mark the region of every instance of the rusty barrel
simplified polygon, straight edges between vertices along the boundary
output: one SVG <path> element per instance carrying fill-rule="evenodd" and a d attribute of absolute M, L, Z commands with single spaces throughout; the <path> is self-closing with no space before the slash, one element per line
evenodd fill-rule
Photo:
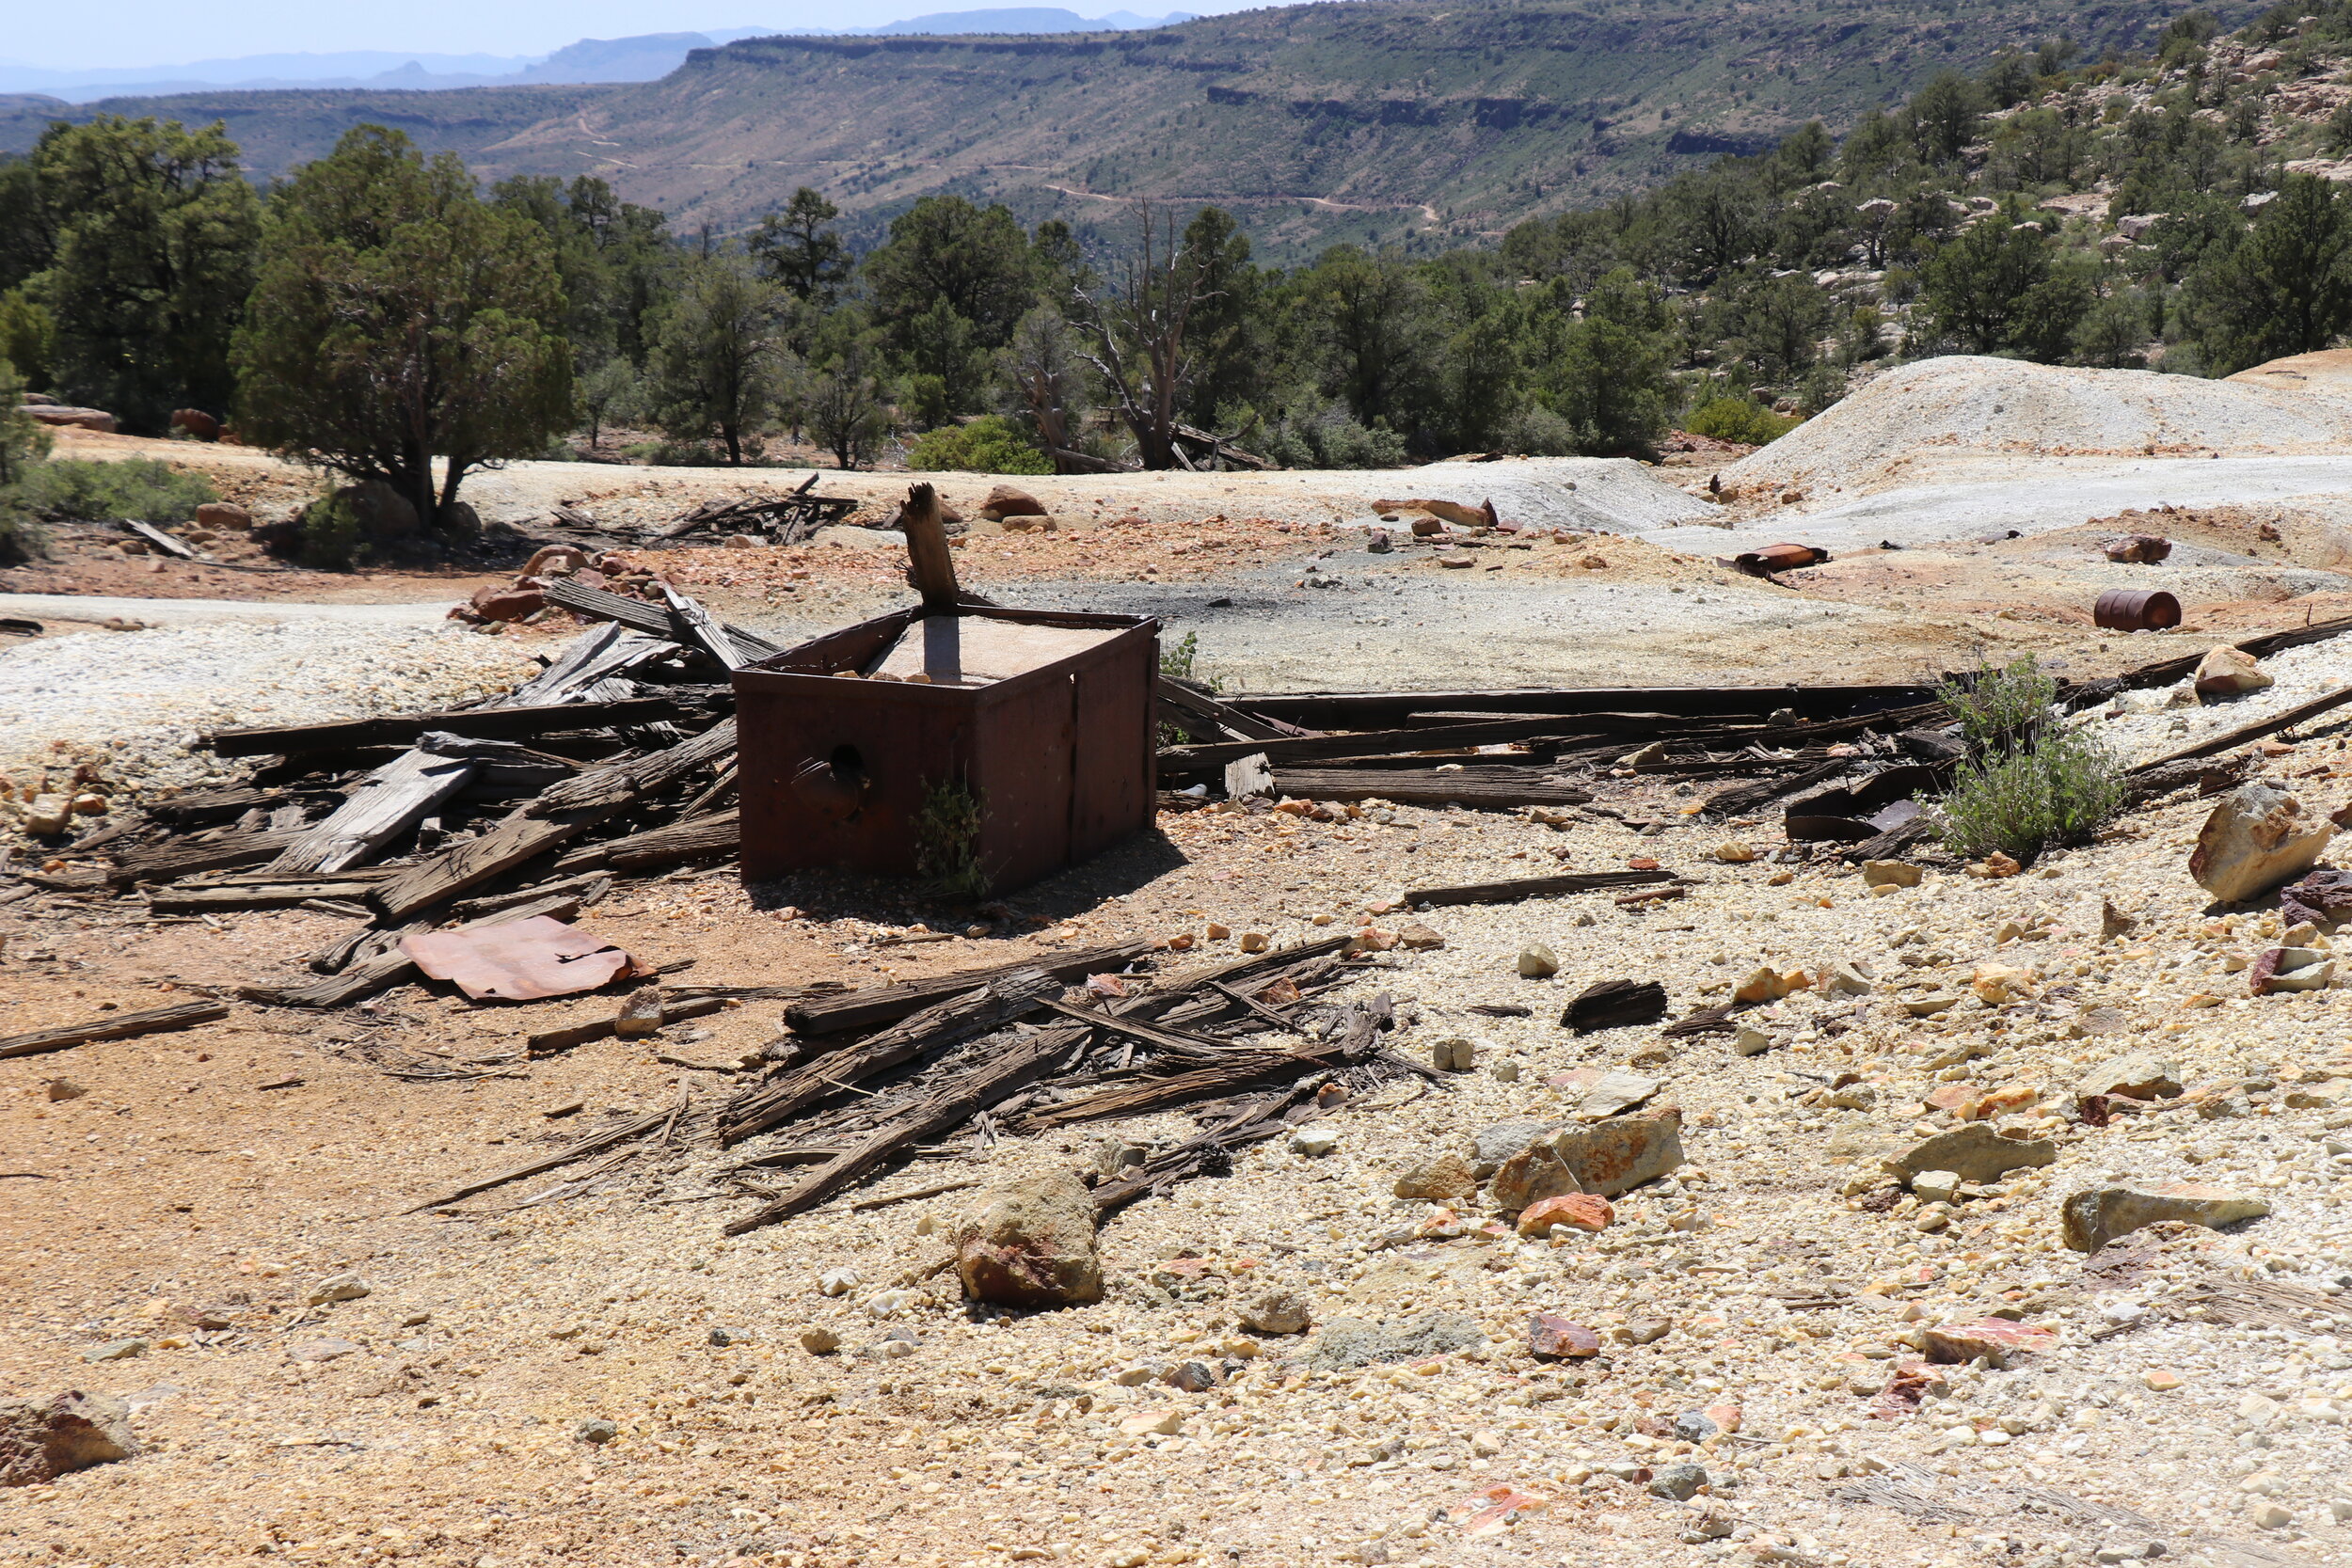
<path fill-rule="evenodd" d="M 1752 575 L 1764 576 L 1805 567 L 1827 561 L 1829 557 L 1826 551 L 1800 544 L 1782 543 L 1738 554 L 1733 561 L 1740 569 Z"/>
<path fill-rule="evenodd" d="M 2166 591 L 2120 589 L 2104 592 L 2094 603 L 2094 622 L 2099 628 L 2124 631 L 2170 629 L 2182 624 L 2182 611 L 2176 597 Z"/>

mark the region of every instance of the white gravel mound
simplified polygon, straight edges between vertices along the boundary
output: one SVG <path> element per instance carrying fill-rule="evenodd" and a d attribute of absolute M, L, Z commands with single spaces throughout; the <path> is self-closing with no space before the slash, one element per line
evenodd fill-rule
<path fill-rule="evenodd" d="M 89 761 L 106 783 L 140 790 L 201 784 L 237 767 L 191 749 L 198 735 L 220 727 L 299 723 L 453 705 L 512 689 L 539 667 L 520 644 L 444 626 L 421 628 L 294 622 L 225 622 L 117 633 L 89 633 L 46 639 L 0 651 L 0 777 L 9 781 L 13 806 L 44 782 L 62 788 L 78 764 Z"/>
<path fill-rule="evenodd" d="M 1950 458 L 2120 457 L 2340 453 L 2352 449 L 2352 393 L 2316 385 L 2290 390 L 2265 384 L 2218 381 L 2145 372 L 2074 369 L 1980 356 L 1947 356 L 1926 360 L 1890 372 L 1797 429 L 1724 470 L 1724 479 L 1743 485 L 1791 485 L 1812 491 L 1877 489 L 1924 477 L 1922 471 Z"/>

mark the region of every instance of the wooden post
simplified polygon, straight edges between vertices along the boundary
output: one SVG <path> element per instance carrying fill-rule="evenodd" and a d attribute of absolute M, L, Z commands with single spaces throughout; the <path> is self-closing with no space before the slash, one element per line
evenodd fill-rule
<path fill-rule="evenodd" d="M 955 614 L 959 601 L 959 589 L 936 492 L 929 483 L 913 485 L 899 518 L 909 550 L 909 578 L 922 598 L 927 614 Z"/>

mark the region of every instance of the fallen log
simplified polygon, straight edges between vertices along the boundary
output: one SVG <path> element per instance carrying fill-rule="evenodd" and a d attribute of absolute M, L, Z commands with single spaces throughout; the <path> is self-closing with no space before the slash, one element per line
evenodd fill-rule
<path fill-rule="evenodd" d="M 688 704 L 676 696 L 660 696 L 595 703 L 556 704 L 530 706 L 473 708 L 442 713 L 394 715 L 318 724 L 224 730 L 200 738 L 198 744 L 220 756 L 246 756 L 343 750 L 380 745 L 409 745 L 435 730 L 464 736 L 501 738 L 560 731 L 648 723 L 677 719 Z"/>
<path fill-rule="evenodd" d="M 197 1026 L 227 1017 L 231 1008 L 225 1003 L 207 999 L 0 1037 L 0 1058 L 11 1058 L 59 1051 L 99 1041 L 132 1037 Z"/>
<path fill-rule="evenodd" d="M 1134 941 L 1059 956 L 1039 955 L 1010 963 L 796 1002 L 784 1008 L 783 1019 L 797 1036 L 828 1036 L 877 1028 L 1026 970 L 1036 970 L 1065 983 L 1080 982 L 1089 974 L 1115 973 L 1153 947 L 1149 941 Z"/>
<path fill-rule="evenodd" d="M 1274 795 L 1326 801 L 1381 800 L 1403 804 L 1444 804 L 1457 802 L 1472 808 L 1503 809 L 1525 805 L 1575 805 L 1592 800 L 1591 792 L 1553 778 L 1547 769 L 1534 768 L 1483 768 L 1448 771 L 1431 768 L 1277 768 L 1270 773 L 1270 790 Z"/>
<path fill-rule="evenodd" d="M 1566 874 L 1487 883 L 1418 890 L 1405 894 L 1402 900 L 1419 909 L 1454 905 L 1498 904 L 1676 881 L 1678 874 L 1661 870 L 1629 870 Z"/>
<path fill-rule="evenodd" d="M 1010 973 L 981 988 L 931 1006 L 868 1038 L 791 1069 L 735 1100 L 721 1113 L 719 1133 L 722 1145 L 731 1145 L 780 1124 L 812 1104 L 922 1053 L 954 1045 L 993 1031 L 1036 1009 L 1060 983 L 1041 970 L 1027 969 Z"/>

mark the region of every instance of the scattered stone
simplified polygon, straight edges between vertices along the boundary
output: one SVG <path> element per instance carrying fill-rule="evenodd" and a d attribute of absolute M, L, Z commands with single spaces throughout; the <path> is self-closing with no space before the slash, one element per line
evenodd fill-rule
<path fill-rule="evenodd" d="M 1956 1198 L 1962 1180 L 1957 1173 L 1947 1170 L 1922 1171 L 1912 1179 L 1911 1191 L 1924 1203 L 1952 1203 Z"/>
<path fill-rule="evenodd" d="M 1743 1024 L 1735 1033 L 1732 1044 L 1736 1053 L 1742 1056 L 1751 1056 L 1759 1054 L 1770 1049 L 1774 1042 L 1771 1036 L 1752 1025 Z"/>
<path fill-rule="evenodd" d="M 1733 999 L 1737 1004 L 1757 1005 L 1781 999 L 1788 994 L 1788 988 L 1779 973 L 1767 966 L 1756 969 L 1733 990 Z"/>
<path fill-rule="evenodd" d="M 151 1347 L 150 1340 L 144 1338 L 135 1337 L 116 1340 L 83 1352 L 83 1359 L 87 1362 L 98 1363 L 134 1358 L 145 1355 Z"/>
<path fill-rule="evenodd" d="M 1922 868 L 1905 862 L 1882 860 L 1864 863 L 1862 869 L 1865 884 L 1872 887 L 1886 885 L 1907 888 L 1918 887 L 1923 876 Z"/>
<path fill-rule="evenodd" d="M 1709 1485 L 1709 1477 L 1705 1468 L 1695 1464 L 1680 1463 L 1667 1465 L 1658 1471 L 1646 1488 L 1652 1496 L 1677 1501 L 1688 1501 L 1702 1488 Z"/>
<path fill-rule="evenodd" d="M 1613 1223 L 1614 1209 L 1606 1199 L 1595 1195 L 1579 1193 L 1542 1199 L 1522 1211 L 1516 1225 L 1519 1235 L 1527 1237 L 1548 1237 L 1554 1228 L 1565 1226 L 1590 1232 L 1598 1232 Z"/>
<path fill-rule="evenodd" d="M 1729 863 L 1745 863 L 1754 862 L 1757 857 L 1757 852 L 1749 845 L 1737 841 L 1726 841 L 1716 846 L 1713 854 L 1719 862 Z"/>
<path fill-rule="evenodd" d="M 1188 1393 L 1204 1393 L 1218 1386 L 1220 1380 L 1207 1365 L 1199 1361 L 1187 1361 L 1168 1372 L 1161 1380 L 1165 1385 Z"/>
<path fill-rule="evenodd" d="M 2305 874 L 2325 849 L 2335 827 L 2327 816 L 2306 808 L 2298 798 L 2268 784 L 2258 782 L 2243 785 L 2222 798 L 2203 825 L 2189 863 L 2190 876 L 2224 903 L 2243 901 Z"/>
<path fill-rule="evenodd" d="M 1518 958 L 1518 973 L 1520 977 L 1540 979 L 1551 977 L 1559 971 L 1559 961 L 1552 950 L 1545 943 L 1534 942 L 1522 948 Z"/>
<path fill-rule="evenodd" d="M 718 1349 L 749 1342 L 753 1337 L 748 1331 L 725 1326 L 712 1326 L 707 1333 L 707 1339 L 708 1344 Z"/>
<path fill-rule="evenodd" d="M 1597 1120 L 1633 1109 L 1652 1098 L 1662 1085 L 1663 1081 L 1623 1069 L 1613 1069 L 1598 1080 L 1580 1102 L 1575 1113 L 1580 1118 Z"/>
<path fill-rule="evenodd" d="M 56 1078 L 46 1081 L 43 1091 L 46 1101 L 53 1103 L 66 1101 L 84 1097 L 87 1093 L 87 1089 L 71 1080 L 64 1078 Z"/>
<path fill-rule="evenodd" d="M 1883 1163 L 1885 1171 L 1906 1183 L 1923 1171 L 1955 1172 L 1963 1181 L 1981 1183 L 1995 1180 L 2010 1170 L 2051 1165 L 2058 1156 L 2055 1142 L 2045 1139 L 2012 1139 L 2002 1134 L 1991 1122 L 1976 1121 L 1929 1138 Z"/>
<path fill-rule="evenodd" d="M 1479 1183 L 1469 1163 L 1456 1153 L 1448 1152 L 1427 1158 L 1409 1168 L 1394 1184 L 1393 1195 L 1401 1198 L 1445 1202 L 1467 1198 L 1475 1194 Z"/>
<path fill-rule="evenodd" d="M 2095 1068 L 2077 1084 L 2077 1097 L 2118 1096 L 2142 1101 L 2177 1098 L 2183 1091 L 2176 1064 L 2160 1059 L 2146 1052 L 2136 1052 Z"/>
<path fill-rule="evenodd" d="M 2274 1500 L 2258 1497 L 2249 1497 L 2247 1508 L 2248 1517 L 2256 1527 L 2266 1529 L 2282 1529 L 2294 1525 L 2296 1515 Z"/>
<path fill-rule="evenodd" d="M 2168 1369 L 2150 1369 L 2141 1374 L 2142 1385 L 2152 1391 L 2166 1392 L 2176 1390 L 2185 1386 L 2185 1380 L 2181 1373 Z"/>
<path fill-rule="evenodd" d="M 136 1456 L 141 1451 L 130 1427 L 130 1408 L 123 1401 L 103 1393 L 69 1390 L 47 1401 L 0 1400 L 0 1488 L 45 1484 L 66 1474 Z"/>
<path fill-rule="evenodd" d="M 198 527 L 215 531 L 248 531 L 254 524 L 248 509 L 235 503 L 215 501 L 199 504 L 196 510 L 194 521 Z"/>
<path fill-rule="evenodd" d="M 658 983 L 639 987 L 628 995 L 613 1022 L 613 1031 L 616 1036 L 627 1038 L 650 1036 L 661 1028 L 664 1007 L 661 987 Z"/>
<path fill-rule="evenodd" d="M 373 1291 L 370 1284 L 357 1273 L 346 1272 L 331 1275 L 320 1281 L 307 1296 L 307 1305 L 317 1306 L 366 1298 Z"/>
<path fill-rule="evenodd" d="M 349 1340 L 334 1338 L 325 1338 L 297 1343 L 289 1347 L 287 1353 L 289 1359 L 307 1364 L 320 1364 L 361 1352 L 362 1347 Z"/>
<path fill-rule="evenodd" d="M 1339 1139 L 1336 1130 L 1327 1127 L 1309 1126 L 1298 1129 L 1288 1142 L 1292 1152 L 1309 1158 L 1321 1158 L 1328 1155 L 1336 1149 Z"/>
<path fill-rule="evenodd" d="M 1497 1060 L 1490 1065 L 1489 1073 L 1497 1081 L 1506 1083 L 1517 1083 L 1521 1075 L 1520 1065 L 1516 1059 L 1505 1057 Z"/>
<path fill-rule="evenodd" d="M 1531 1354 L 1547 1359 L 1569 1359 L 1587 1358 L 1599 1354 L 1602 1345 L 1597 1332 L 1590 1327 L 1553 1314 L 1538 1313 L 1530 1320 L 1529 1347 Z"/>
<path fill-rule="evenodd" d="M 800 1343 L 808 1354 L 819 1355 L 830 1354 L 837 1351 L 842 1341 L 839 1335 L 831 1329 L 820 1325 L 810 1325 L 803 1330 L 798 1337 Z"/>
<path fill-rule="evenodd" d="M 1272 1335 L 1294 1335 L 1306 1332 L 1312 1323 L 1312 1311 L 1308 1298 L 1299 1291 L 1286 1288 L 1275 1288 L 1265 1291 L 1241 1309 L 1236 1318 L 1243 1327 L 1254 1333 Z"/>
<path fill-rule="evenodd" d="M 1137 1412 L 1122 1418 L 1120 1428 L 1122 1434 L 1130 1436 L 1161 1435 L 1176 1435 L 1182 1432 L 1184 1414 L 1179 1409 L 1168 1408 Z"/>
<path fill-rule="evenodd" d="M 1439 1071 L 1465 1072 L 1472 1070 L 1474 1064 L 1474 1048 L 1472 1042 L 1467 1038 L 1456 1037 L 1437 1039 L 1432 1045 L 1432 1065 Z"/>
<path fill-rule="evenodd" d="M 1469 1445 L 1474 1457 L 1486 1458 L 1495 1457 L 1502 1451 L 1504 1442 L 1497 1433 L 1483 1430 L 1472 1433 Z"/>
<path fill-rule="evenodd" d="M 2222 645 L 2210 650 L 2200 662 L 2194 674 L 2194 689 L 2200 697 L 2239 695 L 2266 689 L 2275 684 L 2273 677 L 2264 671 L 2254 657 L 2233 646 Z"/>
<path fill-rule="evenodd" d="M 2110 898 L 2103 899 L 2102 917 L 2102 940 L 2115 940 L 2135 930 L 2139 923 L 2137 917 L 2119 909 Z"/>
<path fill-rule="evenodd" d="M 1502 1164 L 1528 1148 L 1535 1138 L 1553 1130 L 1556 1123 L 1522 1117 L 1492 1124 L 1473 1134 L 1471 1163 L 1473 1176 L 1481 1180 L 1493 1176 Z"/>
<path fill-rule="evenodd" d="M 1432 1312 L 1400 1323 L 1373 1323 L 1353 1319 L 1336 1319 L 1325 1326 L 1311 1346 L 1309 1360 L 1317 1370 L 1327 1370 L 1382 1363 L 1422 1360 L 1483 1345 L 1486 1338 L 1476 1319 L 1463 1312 Z"/>
<path fill-rule="evenodd" d="M 1833 965 L 1825 978 L 1824 989 L 1842 994 L 1866 995 L 1873 993 L 1876 988 L 1874 979 L 1853 962 L 1839 962 Z"/>
<path fill-rule="evenodd" d="M 1927 996 L 1904 999 L 1902 1005 L 1907 1014 L 1913 1017 L 1932 1017 L 1949 1009 L 1960 1002 L 1961 997 L 1950 993 L 1933 993 Z"/>
<path fill-rule="evenodd" d="M 24 831 L 31 836 L 53 836 L 62 833 L 70 824 L 72 816 L 70 796 L 51 793 L 36 795 L 29 804 L 22 823 Z"/>
<path fill-rule="evenodd" d="M 1090 1194 L 1073 1174 L 1060 1171 L 1011 1182 L 992 1191 L 960 1227 L 956 1240 L 957 1265 L 966 1294 L 976 1300 L 1017 1307 L 1048 1307 L 1095 1302 L 1103 1296 L 1103 1278 L 1096 1247 L 1095 1213 Z"/>
<path fill-rule="evenodd" d="M 2009 1365 L 2012 1359 L 2055 1347 L 2059 1341 L 2054 1333 L 2000 1318 L 1989 1318 L 1966 1323 L 1922 1328 L 1921 1343 L 1929 1362 L 1938 1364 L 1963 1364 L 1981 1358 L 1999 1368 Z"/>
<path fill-rule="evenodd" d="M 1988 1006 L 1995 1006 L 2025 998 L 2029 992 L 2030 974 L 2025 969 L 1988 962 L 1977 964 L 1971 974 L 1970 990 L 1978 998 Z"/>
<path fill-rule="evenodd" d="M 2331 955 L 2324 950 L 2303 947 L 2280 947 L 2265 952 L 2249 972 L 2249 993 L 2256 995 L 2326 989 L 2332 979 L 2335 968 Z"/>
<path fill-rule="evenodd" d="M 1681 1113 L 1672 1105 L 1649 1112 L 1615 1117 L 1585 1127 L 1561 1130 L 1537 1139 L 1499 1167 L 1491 1183 L 1494 1202 L 1505 1211 L 1521 1211 L 1541 1199 L 1581 1192 L 1613 1196 L 1669 1173 L 1685 1162 L 1680 1141 Z"/>
<path fill-rule="evenodd" d="M 618 1423 L 607 1418 L 587 1418 L 579 1422 L 574 1431 L 574 1439 L 595 1446 L 602 1446 L 615 1440 L 619 1434 Z"/>
<path fill-rule="evenodd" d="M 1398 942 L 1407 950 L 1422 951 L 1442 950 L 1446 944 L 1445 937 L 1431 928 L 1419 923 L 1406 923 L 1398 928 Z"/>
<path fill-rule="evenodd" d="M 2272 1207 L 2264 1199 L 2199 1183 L 2170 1182 L 2143 1185 L 2118 1185 L 2077 1192 L 2066 1199 L 2061 1212 L 2063 1243 L 2074 1251 L 2090 1253 L 2138 1228 L 2160 1222 L 2180 1222 L 2212 1228 L 2268 1215 Z"/>
<path fill-rule="evenodd" d="M 1702 1444 L 1719 1434 L 1723 1430 L 1717 1421 L 1702 1411 L 1693 1410 L 1685 1412 L 1677 1417 L 1672 1425 L 1673 1433 L 1679 1440 L 1694 1444 Z"/>
<path fill-rule="evenodd" d="M 829 1297 L 837 1297 L 848 1293 L 861 1282 L 861 1275 L 854 1269 L 844 1267 L 827 1271 L 818 1277 L 818 1287 L 820 1294 Z"/>

